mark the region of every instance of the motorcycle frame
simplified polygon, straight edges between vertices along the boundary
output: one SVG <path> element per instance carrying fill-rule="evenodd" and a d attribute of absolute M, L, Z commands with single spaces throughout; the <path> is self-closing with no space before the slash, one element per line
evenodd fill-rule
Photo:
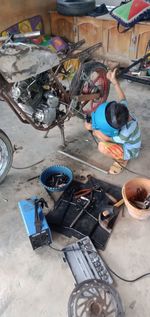
<path fill-rule="evenodd" d="M 92 53 L 100 47 L 102 46 L 102 43 L 98 43 L 94 45 L 79 52 L 74 53 L 85 41 L 83 40 L 73 45 L 75 46 L 70 51 L 66 56 L 66 57 L 61 60 L 55 71 L 53 69 L 47 70 L 50 74 L 53 81 L 52 87 L 52 89 L 54 84 L 56 88 L 58 88 L 62 97 L 63 98 L 59 100 L 67 106 L 68 110 L 66 110 L 66 114 L 58 121 L 46 127 L 37 125 L 25 112 L 25 111 L 21 109 L 17 103 L 12 97 L 10 92 L 13 85 L 14 84 L 9 84 L 0 74 L 0 95 L 7 103 L 11 109 L 17 116 L 22 123 L 27 124 L 31 124 L 32 127 L 38 130 L 46 132 L 46 136 L 48 134 L 49 130 L 57 126 L 60 128 L 63 144 L 65 144 L 64 131 L 64 121 L 68 118 L 69 120 L 72 115 L 72 113 L 69 118 L 70 111 L 69 106 L 71 102 L 72 97 L 70 91 L 68 92 L 67 93 L 57 76 L 65 61 L 67 61 L 72 58 L 79 58 L 81 62 L 82 63 L 90 58 Z M 84 101 L 87 102 L 98 98 L 99 97 L 99 93 L 90 93 L 92 94 L 87 94 L 75 96 L 76 101 L 80 102 Z"/>

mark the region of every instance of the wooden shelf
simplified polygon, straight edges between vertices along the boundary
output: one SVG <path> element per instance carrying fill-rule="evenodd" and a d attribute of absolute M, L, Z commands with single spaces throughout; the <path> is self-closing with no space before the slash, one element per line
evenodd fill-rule
<path fill-rule="evenodd" d="M 130 63 L 132 59 L 138 58 L 144 55 L 146 50 L 147 44 L 150 39 L 150 22 L 145 22 L 143 21 L 135 25 L 135 26 L 125 33 L 119 33 L 117 29 L 117 21 L 107 14 L 96 18 L 87 16 L 79 17 L 72 17 L 64 16 L 59 14 L 55 11 L 49 11 L 50 19 L 51 33 L 57 35 L 62 36 L 68 39 L 69 41 L 76 42 L 80 40 L 85 39 L 86 43 L 85 48 L 98 42 L 102 42 L 104 48 L 97 54 L 101 54 L 102 57 L 107 58 L 111 60 L 123 62 Z"/>

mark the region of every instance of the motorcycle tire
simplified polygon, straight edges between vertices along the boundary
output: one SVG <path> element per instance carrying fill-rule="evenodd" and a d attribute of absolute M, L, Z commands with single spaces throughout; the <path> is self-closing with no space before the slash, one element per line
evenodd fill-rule
<path fill-rule="evenodd" d="M 95 1 L 96 0 L 57 0 L 57 10 L 60 14 L 68 16 L 83 16 L 89 13 L 94 10 L 96 6 Z"/>
<path fill-rule="evenodd" d="M 94 72 L 98 72 L 99 79 L 101 79 L 101 85 L 96 85 L 98 84 L 94 83 L 95 84 L 97 89 L 101 90 L 102 87 L 103 92 L 101 98 L 97 101 L 91 101 L 91 105 L 89 110 L 84 110 L 84 108 L 82 108 L 82 112 L 85 114 L 89 114 L 94 111 L 96 110 L 99 105 L 100 104 L 106 101 L 108 97 L 110 87 L 110 83 L 107 79 L 106 77 L 107 71 L 107 67 L 103 64 L 99 62 L 95 61 L 90 61 L 85 63 L 84 63 L 75 74 L 72 80 L 70 88 L 70 93 L 72 97 L 75 96 L 79 95 L 84 93 L 84 86 L 86 81 L 82 76 L 83 71 L 84 73 L 87 77 L 91 77 Z M 85 93 L 90 93 L 91 91 L 90 86 L 88 91 Z"/>
<path fill-rule="evenodd" d="M 0 185 L 3 182 L 7 175 L 12 165 L 13 157 L 13 148 L 10 140 L 6 134 L 0 128 Z"/>

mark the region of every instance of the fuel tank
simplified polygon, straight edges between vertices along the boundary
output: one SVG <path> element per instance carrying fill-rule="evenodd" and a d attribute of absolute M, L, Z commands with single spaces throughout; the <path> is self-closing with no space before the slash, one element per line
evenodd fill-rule
<path fill-rule="evenodd" d="M 5 47 L 0 49 L 0 72 L 5 79 L 9 83 L 13 83 L 24 80 L 48 70 L 55 66 L 59 65 L 60 60 L 57 54 L 51 52 L 48 48 L 44 48 L 33 45 L 28 44 L 16 43 L 10 44 L 9 42 L 8 46 L 6 43 Z"/>

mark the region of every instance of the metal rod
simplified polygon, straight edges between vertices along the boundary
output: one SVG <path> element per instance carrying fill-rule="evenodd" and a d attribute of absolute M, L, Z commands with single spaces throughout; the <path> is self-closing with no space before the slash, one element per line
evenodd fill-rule
<path fill-rule="evenodd" d="M 86 203 L 81 210 L 74 220 L 72 222 L 69 227 L 72 228 L 76 223 L 83 213 L 87 207 L 90 203 L 90 200 L 85 197 L 81 196 L 81 200 L 82 199 L 86 201 Z"/>
<path fill-rule="evenodd" d="M 62 154 L 79 162 L 90 167 L 106 174 L 108 174 L 108 171 L 105 170 L 95 166 L 81 159 L 74 156 L 63 151 L 60 150 L 58 151 L 61 155 Z"/>
<path fill-rule="evenodd" d="M 134 66 L 140 63 L 141 62 L 142 62 L 150 56 L 150 53 L 149 53 L 144 56 L 140 58 L 131 64 L 127 67 L 122 70 L 119 71 L 117 76 L 119 77 L 123 77 L 121 76 L 126 73 Z"/>
<path fill-rule="evenodd" d="M 146 78 L 138 77 L 126 74 L 124 74 L 120 76 L 124 79 L 125 79 L 135 82 L 143 84 L 150 85 L 150 80 L 147 75 L 147 80 Z"/>

